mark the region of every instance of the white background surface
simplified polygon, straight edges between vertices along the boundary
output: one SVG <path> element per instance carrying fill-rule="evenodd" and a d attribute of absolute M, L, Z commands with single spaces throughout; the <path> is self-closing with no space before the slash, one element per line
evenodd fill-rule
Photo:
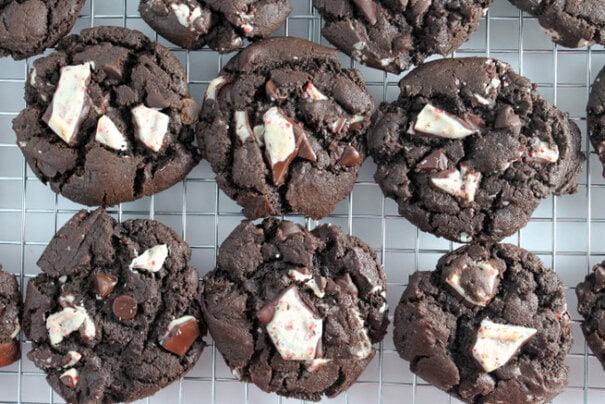
<path fill-rule="evenodd" d="M 0 60 L 0 261 L 8 271 L 21 275 L 22 283 L 40 272 L 35 262 L 52 236 L 80 207 L 61 197 L 57 197 L 32 174 L 16 146 L 11 121 L 24 106 L 23 87 L 30 60 L 18 62 L 5 58 Z M 540 29 L 535 19 L 522 15 L 505 0 L 494 0 L 494 4 L 478 30 L 456 56 L 489 56 L 502 59 L 538 84 L 541 94 L 567 112 L 583 131 L 583 149 L 587 150 L 585 110 L 590 85 L 605 62 L 605 48 L 571 50 L 556 47 Z M 605 184 L 597 157 L 591 152 L 588 164 L 579 178 L 580 188 L 576 195 L 545 200 L 537 210 L 528 226 L 518 234 L 506 240 L 536 253 L 561 276 L 566 287 L 569 309 L 573 319 L 578 320 L 574 288 L 594 264 L 605 258 Z M 417 270 L 431 270 L 440 256 L 456 246 L 452 243 L 420 232 L 397 214 L 396 203 L 383 198 L 379 188 L 373 182 L 374 164 L 368 160 L 350 198 L 340 204 L 334 214 L 323 221 L 337 224 L 374 247 L 383 263 L 388 277 L 388 298 L 392 313 L 411 273 Z M 217 247 L 241 220 L 238 206 L 218 190 L 208 163 L 202 162 L 185 181 L 158 195 L 114 208 L 110 211 L 121 219 L 152 217 L 174 228 L 193 247 L 193 263 L 203 275 L 213 267 Z M 445 403 L 457 401 L 413 376 L 395 351 L 389 332 L 369 368 L 348 392 L 329 402 L 335 403 Z M 288 403 L 301 401 L 282 399 L 236 381 L 211 344 L 204 352 L 198 364 L 183 380 L 174 383 L 146 401 L 157 403 L 176 402 L 191 403 Z M 571 369 L 568 388 L 556 399 L 556 403 L 605 403 L 605 375 L 598 362 L 587 350 L 578 323 L 574 321 L 573 330 L 575 343 L 566 361 Z M 61 398 L 50 390 L 43 373 L 25 358 L 20 362 L 0 371 L 0 402 L 61 402 Z M 138 16 L 136 0 L 88 0 L 74 30 L 100 25 L 117 25 L 141 30 L 151 37 L 156 35 Z M 200 101 L 206 87 L 229 57 L 207 50 L 188 52 L 171 47 L 187 69 L 193 96 Z M 320 21 L 312 9 L 310 0 L 291 0 L 295 11 L 280 32 L 320 42 Z M 399 77 L 356 65 L 361 70 L 377 103 L 397 98 Z M 350 59 L 342 55 L 343 65 L 353 65 Z M 24 356 L 30 349 L 25 340 L 22 345 Z M 293 219 L 304 223 L 304 217 Z"/>

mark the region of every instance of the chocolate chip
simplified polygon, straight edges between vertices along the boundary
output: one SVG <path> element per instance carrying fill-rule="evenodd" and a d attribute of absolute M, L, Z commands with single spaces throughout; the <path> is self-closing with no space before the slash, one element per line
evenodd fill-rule
<path fill-rule="evenodd" d="M 118 319 L 123 320 L 129 320 L 133 319 L 136 315 L 138 306 L 136 301 L 130 296 L 126 295 L 123 295 L 116 298 L 113 303 L 112 308 L 114 314 Z"/>
<path fill-rule="evenodd" d="M 351 146 L 347 146 L 344 150 L 340 159 L 338 163 L 342 166 L 353 166 L 358 165 L 361 161 L 361 156 L 357 150 Z"/>
<path fill-rule="evenodd" d="M 146 106 L 152 108 L 156 108 L 163 109 L 168 107 L 171 105 L 170 100 L 166 99 L 163 94 L 162 95 L 158 89 L 152 89 L 148 91 L 146 99 Z"/>
<path fill-rule="evenodd" d="M 510 105 L 506 105 L 498 110 L 494 126 L 497 129 L 511 129 L 515 131 L 521 128 L 523 124 L 522 124 L 521 120 Z"/>
<path fill-rule="evenodd" d="M 95 275 L 94 282 L 94 286 L 95 292 L 97 296 L 103 298 L 109 296 L 117 284 L 118 280 L 116 276 L 109 274 L 99 273 Z"/>
<path fill-rule="evenodd" d="M 297 130 L 298 126 L 295 126 L 295 135 L 300 136 L 300 143 L 297 154 L 298 157 L 314 162 L 317 162 L 317 157 L 310 144 L 307 137 L 305 132 L 300 128 L 302 130 Z"/>
<path fill-rule="evenodd" d="M 18 342 L 14 340 L 4 343 L 0 343 L 0 368 L 11 364 L 16 361 L 20 358 L 20 347 Z"/>
<path fill-rule="evenodd" d="M 196 319 L 192 316 L 186 316 L 172 321 L 168 326 L 166 334 L 161 338 L 160 343 L 163 348 L 179 356 L 184 356 L 195 341 L 200 335 L 198 323 Z"/>
<path fill-rule="evenodd" d="M 267 94 L 268 97 L 273 100 L 279 101 L 287 99 L 287 96 L 280 94 L 278 89 L 276 85 L 272 80 L 268 80 L 265 85 L 265 90 Z"/>
<path fill-rule="evenodd" d="M 438 171 L 442 171 L 447 169 L 448 159 L 443 149 L 438 149 L 429 154 L 428 156 L 423 159 L 416 165 L 415 170 L 417 172 Z"/>
<path fill-rule="evenodd" d="M 265 326 L 270 323 L 274 316 L 277 303 L 277 300 L 276 300 L 266 304 L 266 305 L 259 310 L 257 312 L 257 317 L 263 326 Z"/>
<path fill-rule="evenodd" d="M 376 12 L 376 3 L 372 0 L 352 0 L 355 4 L 363 13 L 370 24 L 371 25 L 375 25 L 377 21 Z"/>

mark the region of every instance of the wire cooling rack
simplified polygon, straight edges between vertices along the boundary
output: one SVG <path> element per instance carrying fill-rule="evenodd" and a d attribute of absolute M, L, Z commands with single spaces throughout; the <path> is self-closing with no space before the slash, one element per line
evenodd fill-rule
<path fill-rule="evenodd" d="M 605 403 L 605 374 L 596 359 L 587 349 L 579 326 L 574 287 L 605 254 L 605 185 L 597 156 L 592 152 L 585 169 L 579 178 L 579 191 L 576 195 L 544 200 L 527 227 L 506 240 L 538 254 L 547 266 L 553 267 L 563 279 L 573 322 L 574 344 L 566 362 L 570 367 L 569 387 L 554 401 L 558 403 Z M 40 272 L 35 263 L 53 234 L 81 207 L 53 193 L 37 179 L 27 166 L 15 142 L 11 121 L 24 106 L 23 87 L 31 60 L 18 62 L 5 58 L 0 60 L 0 261 L 8 271 L 19 275 L 22 285 Z M 585 107 L 591 84 L 605 62 L 605 49 L 601 47 L 574 50 L 557 47 L 543 34 L 534 18 L 523 15 L 505 0 L 495 0 L 478 30 L 456 55 L 461 56 L 488 56 L 504 60 L 539 85 L 541 94 L 566 111 L 582 130 L 584 150 L 590 150 L 586 134 Z M 417 270 L 432 270 L 440 256 L 455 248 L 456 244 L 421 232 L 398 215 L 395 203 L 385 199 L 372 179 L 375 165 L 367 160 L 352 195 L 340 204 L 332 215 L 321 222 L 335 223 L 369 243 L 378 253 L 388 277 L 388 299 L 392 313 L 411 273 Z M 218 246 L 242 218 L 238 206 L 218 190 L 209 165 L 203 161 L 183 182 L 160 194 L 109 210 L 120 220 L 135 218 L 154 218 L 172 227 L 186 239 L 193 249 L 193 264 L 204 274 L 213 268 Z M 458 402 L 413 375 L 394 350 L 391 327 L 375 358 L 366 371 L 349 391 L 329 402 L 335 403 L 443 403 Z M 264 393 L 254 386 L 241 384 L 233 376 L 211 343 L 195 368 L 184 378 L 144 401 L 156 403 L 300 403 Z M 138 16 L 136 0 L 88 0 L 74 30 L 101 25 L 118 25 L 140 30 L 170 47 L 186 67 L 192 93 L 200 102 L 207 85 L 229 58 L 208 50 L 189 52 L 176 48 L 157 36 Z M 22 340 L 23 360 L 0 371 L 0 402 L 35 403 L 63 402 L 46 383 L 44 375 L 24 356 L 30 349 L 29 342 Z M 310 0 L 291 0 L 294 12 L 278 34 L 294 35 L 321 43 L 321 20 L 313 10 Z M 394 100 L 398 93 L 397 83 L 401 77 L 360 66 L 343 55 L 342 63 L 361 69 L 376 103 Z M 289 217 L 312 228 L 319 223 L 299 217 Z"/>

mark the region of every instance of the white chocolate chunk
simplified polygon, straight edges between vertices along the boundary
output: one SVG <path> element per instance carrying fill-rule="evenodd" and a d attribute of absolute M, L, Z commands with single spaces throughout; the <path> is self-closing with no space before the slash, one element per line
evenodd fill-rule
<path fill-rule="evenodd" d="M 209 84 L 205 94 L 205 99 L 210 100 L 215 100 L 216 98 L 218 88 L 228 81 L 223 76 L 219 76 L 211 81 Z"/>
<path fill-rule="evenodd" d="M 33 68 L 32 69 L 30 75 L 30 84 L 31 86 L 35 86 L 36 85 L 37 71 L 35 67 Z"/>
<path fill-rule="evenodd" d="M 293 125 L 282 114 L 277 107 L 273 107 L 266 112 L 263 117 L 265 126 L 264 136 L 264 140 L 269 157 L 270 162 L 272 167 L 281 162 L 287 161 L 296 149 L 296 142 Z"/>
<path fill-rule="evenodd" d="M 540 27 L 544 33 L 545 32 L 553 41 L 557 41 L 561 39 L 561 35 L 555 30 L 547 28 L 540 26 Z"/>
<path fill-rule="evenodd" d="M 86 339 L 92 339 L 96 336 L 96 331 L 94 323 L 86 311 L 83 307 L 66 307 L 61 311 L 53 314 L 48 317 L 46 321 L 46 327 L 48 331 L 51 345 L 55 346 L 61 343 L 65 337 L 78 330 L 79 330 L 82 337 Z"/>
<path fill-rule="evenodd" d="M 318 358 L 308 362 L 307 361 L 306 366 L 307 371 L 311 372 L 315 372 L 320 369 L 327 364 L 331 362 L 331 359 L 323 358 Z"/>
<path fill-rule="evenodd" d="M 481 322 L 480 327 L 477 333 L 477 339 L 472 351 L 474 357 L 486 372 L 491 372 L 506 364 L 531 337 L 537 333 L 536 329 L 519 326 L 495 323 L 486 318 Z"/>
<path fill-rule="evenodd" d="M 15 322 L 15 328 L 8 338 L 12 339 L 15 339 L 21 330 L 20 324 L 18 319 L 16 319 Z"/>
<path fill-rule="evenodd" d="M 98 121 L 95 139 L 98 142 L 112 149 L 119 151 L 123 151 L 127 149 L 128 145 L 126 138 L 120 131 L 111 119 L 106 116 L 102 116 Z"/>
<path fill-rule="evenodd" d="M 478 300 L 468 295 L 461 282 L 462 273 L 453 271 L 447 278 L 446 282 L 467 301 L 478 306 L 485 307 L 493 297 L 493 295 L 498 277 L 498 271 L 489 262 L 483 261 L 474 263 L 474 266 L 465 266 L 461 271 L 479 271 L 474 275 L 478 275 L 482 281 L 479 285 L 475 285 L 476 287 L 474 291 L 478 298 Z M 486 285 L 488 290 L 484 290 L 480 285 Z"/>
<path fill-rule="evenodd" d="M 69 351 L 67 355 L 68 359 L 68 362 L 63 365 L 63 368 L 73 367 L 75 364 L 79 362 L 82 357 L 82 356 L 79 352 L 73 351 Z"/>
<path fill-rule="evenodd" d="M 464 243 L 469 243 L 472 241 L 472 237 L 468 234 L 464 232 L 461 232 L 459 235 L 459 240 Z"/>
<path fill-rule="evenodd" d="M 308 82 L 307 86 L 306 87 L 306 95 L 311 99 L 315 101 L 328 100 L 328 97 L 326 96 L 322 93 L 314 86 L 312 82 Z"/>
<path fill-rule="evenodd" d="M 590 40 L 588 40 L 583 38 L 579 40 L 576 47 L 578 48 L 587 47 L 594 45 L 597 42 Z"/>
<path fill-rule="evenodd" d="M 180 24 L 185 27 L 194 29 L 193 22 L 200 17 L 201 17 L 202 13 L 201 8 L 198 6 L 191 10 L 186 4 L 172 3 L 171 7 L 179 23 Z"/>
<path fill-rule="evenodd" d="M 447 193 L 470 202 L 474 201 L 481 179 L 481 173 L 469 169 L 464 166 L 460 170 L 449 170 L 438 176 L 434 176 L 430 178 L 433 185 Z"/>
<path fill-rule="evenodd" d="M 267 325 L 267 331 L 276 348 L 284 360 L 301 360 L 310 361 L 316 358 L 318 343 L 322 337 L 323 329 L 323 323 L 321 319 L 316 318 L 315 314 L 309 309 L 301 299 L 296 288 L 292 287 L 285 292 L 277 301 L 273 318 Z"/>
<path fill-rule="evenodd" d="M 489 100 L 484 97 L 480 95 L 475 93 L 473 96 L 478 103 L 485 106 L 493 105 L 496 103 L 493 101 Z"/>
<path fill-rule="evenodd" d="M 73 66 L 66 66 L 61 69 L 61 75 L 54 94 L 52 104 L 52 112 L 47 125 L 62 139 L 69 144 L 75 135 L 82 116 L 87 114 L 90 107 L 88 101 L 87 87 L 91 76 L 91 69 L 94 68 L 94 63 L 88 62 L 81 65 Z"/>
<path fill-rule="evenodd" d="M 531 147 L 528 153 L 531 158 L 542 160 L 550 163 L 554 163 L 558 161 L 559 157 L 559 151 L 557 145 L 555 145 L 552 148 L 548 143 L 537 138 L 533 138 L 531 142 Z"/>
<path fill-rule="evenodd" d="M 157 245 L 147 250 L 142 254 L 133 259 L 129 267 L 130 270 L 137 269 L 142 269 L 153 273 L 157 272 L 162 268 L 167 257 L 169 253 L 167 244 L 160 244 L 162 245 Z"/>
<path fill-rule="evenodd" d="M 62 381 L 71 388 L 75 388 L 78 384 L 79 374 L 78 370 L 74 368 L 71 368 L 60 375 L 59 378 Z M 68 381 L 63 381 L 66 380 Z"/>
<path fill-rule="evenodd" d="M 234 114 L 236 130 L 236 134 L 243 144 L 248 138 L 255 136 L 250 127 L 248 115 L 246 111 L 236 111 Z"/>
<path fill-rule="evenodd" d="M 162 147 L 165 136 L 168 130 L 170 120 L 169 116 L 155 109 L 141 105 L 132 109 L 135 125 L 135 132 L 138 139 L 153 151 L 158 152 Z"/>
<path fill-rule="evenodd" d="M 294 280 L 294 281 L 305 282 L 313 278 L 313 276 L 311 272 L 306 268 L 302 268 L 302 270 L 298 270 L 294 269 L 288 271 L 288 274 L 290 278 Z"/>
<path fill-rule="evenodd" d="M 359 343 L 350 347 L 350 352 L 359 359 L 364 359 L 370 356 L 373 350 L 371 342 L 368 335 L 364 320 L 362 319 L 358 310 L 353 308 L 349 310 L 354 320 L 355 325 L 357 328 L 356 332 L 359 339 Z"/>
<path fill-rule="evenodd" d="M 490 94 L 493 90 L 497 90 L 500 86 L 501 85 L 501 81 L 499 78 L 495 77 L 486 85 L 485 92 L 486 95 L 490 95 Z"/>
<path fill-rule="evenodd" d="M 416 131 L 437 136 L 440 137 L 452 139 L 460 139 L 479 132 L 476 129 L 472 129 L 464 125 L 461 120 L 450 114 L 427 103 L 418 116 L 413 128 Z"/>
<path fill-rule="evenodd" d="M 253 132 L 256 140 L 257 142 L 260 146 L 264 146 L 264 135 L 265 129 L 264 125 L 258 125 L 253 128 Z"/>

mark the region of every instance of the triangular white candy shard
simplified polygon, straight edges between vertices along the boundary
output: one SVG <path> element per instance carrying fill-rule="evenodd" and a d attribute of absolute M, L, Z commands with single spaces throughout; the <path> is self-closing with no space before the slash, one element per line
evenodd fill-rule
<path fill-rule="evenodd" d="M 316 359 L 318 343 L 322 337 L 323 329 L 323 324 L 322 320 L 317 318 L 314 314 L 301 299 L 296 288 L 292 286 L 277 300 L 273 317 L 266 327 L 269 335 L 279 353 L 284 360 L 299 360 L 310 361 Z"/>
<path fill-rule="evenodd" d="M 428 103 L 418 115 L 415 123 L 413 129 L 418 132 L 451 139 L 460 139 L 479 132 L 478 130 L 465 125 L 461 119 L 443 110 L 437 108 Z"/>
<path fill-rule="evenodd" d="M 112 149 L 119 151 L 123 151 L 127 149 L 128 145 L 127 141 L 125 137 L 110 118 L 106 116 L 102 116 L 98 121 L 95 139 L 98 142 L 105 145 Z"/>
<path fill-rule="evenodd" d="M 136 137 L 151 150 L 157 152 L 161 149 L 165 136 L 167 132 L 170 120 L 169 116 L 155 109 L 141 105 L 132 109 L 135 126 Z"/>
<path fill-rule="evenodd" d="M 289 159 L 291 155 L 295 152 L 296 146 L 296 142 L 293 125 L 283 115 L 278 108 L 274 107 L 266 112 L 263 117 L 265 126 L 264 139 L 272 166 Z"/>
<path fill-rule="evenodd" d="M 536 329 L 519 326 L 495 323 L 486 318 L 482 321 L 479 329 L 477 333 L 477 339 L 472 351 L 473 356 L 487 373 L 491 372 L 499 368 L 507 363 L 531 337 L 537 333 Z"/>
<path fill-rule="evenodd" d="M 161 245 L 157 245 L 147 250 L 142 254 L 133 259 L 129 267 L 131 270 L 136 269 L 142 269 L 154 273 L 159 271 L 163 266 L 166 259 L 168 255 L 168 249 L 167 245 L 163 244 Z"/>
<path fill-rule="evenodd" d="M 89 107 L 87 89 L 91 74 L 91 69 L 94 68 L 94 63 L 88 62 L 83 64 L 75 66 L 66 66 L 61 69 L 61 75 L 53 97 L 51 114 L 47 122 L 49 127 L 69 145 L 77 131 L 83 117 L 87 114 Z"/>

